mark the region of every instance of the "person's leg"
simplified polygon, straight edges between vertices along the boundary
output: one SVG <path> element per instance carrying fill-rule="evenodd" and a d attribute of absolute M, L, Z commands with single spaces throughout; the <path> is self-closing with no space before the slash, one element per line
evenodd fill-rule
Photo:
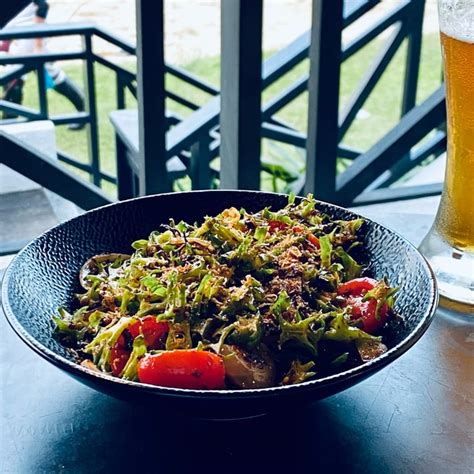
<path fill-rule="evenodd" d="M 53 88 L 54 90 L 68 99 L 78 111 L 85 111 L 85 100 L 84 95 L 80 88 L 72 81 L 56 63 L 47 63 L 46 68 L 48 73 L 51 77 L 54 84 Z M 81 130 L 85 125 L 84 123 L 75 123 L 69 125 L 68 128 L 72 130 Z"/>

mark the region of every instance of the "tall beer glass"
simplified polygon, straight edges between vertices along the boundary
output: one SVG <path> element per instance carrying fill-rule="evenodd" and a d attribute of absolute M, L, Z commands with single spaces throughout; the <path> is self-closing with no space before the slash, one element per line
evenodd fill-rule
<path fill-rule="evenodd" d="M 441 297 L 441 304 L 468 313 L 474 313 L 474 0 L 438 0 L 440 31 L 446 90 L 447 122 L 447 163 L 443 193 L 437 215 L 432 228 L 419 248 L 429 260 L 437 276 Z"/>

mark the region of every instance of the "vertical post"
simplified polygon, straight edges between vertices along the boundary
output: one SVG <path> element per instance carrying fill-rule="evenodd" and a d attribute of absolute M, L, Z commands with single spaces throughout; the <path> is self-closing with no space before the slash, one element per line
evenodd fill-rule
<path fill-rule="evenodd" d="M 211 140 L 208 132 L 206 130 L 195 144 L 191 145 L 191 167 L 190 174 L 192 185 L 192 189 L 209 189 L 211 185 L 211 172 L 210 165 L 211 157 L 210 146 Z"/>
<path fill-rule="evenodd" d="M 126 107 L 124 82 L 119 72 L 117 72 L 116 75 L 116 99 L 117 109 L 120 110 L 125 108 Z"/>
<path fill-rule="evenodd" d="M 164 53 L 164 21 L 163 0 L 158 0 L 151 2 L 144 0 L 136 0 L 137 56 L 138 63 L 137 80 L 137 89 L 139 128 L 139 195 L 143 195 L 171 191 L 171 184 L 168 180 L 166 168 L 166 144 L 165 87 L 164 76 L 165 72 Z"/>
<path fill-rule="evenodd" d="M 312 0 L 312 21 L 310 55 L 310 75 L 308 84 L 309 96 L 307 151 L 305 193 L 312 192 L 317 198 L 330 201 L 334 200 L 338 141 L 338 116 L 341 49 L 341 38 L 343 14 L 343 0 Z"/>
<path fill-rule="evenodd" d="M 39 101 L 39 109 L 42 119 L 48 119 L 48 109 L 47 92 L 46 75 L 46 71 L 45 64 L 41 63 L 38 67 L 37 72 L 38 93 Z"/>
<path fill-rule="evenodd" d="M 404 20 L 409 31 L 408 36 L 408 44 L 406 60 L 406 64 L 401 115 L 404 115 L 416 105 L 416 98 L 419 72 L 422 40 L 422 33 L 424 12 L 425 0 L 419 0 L 416 2 L 412 2 L 410 14 Z"/>
<path fill-rule="evenodd" d="M 120 138 L 116 133 L 115 137 L 116 149 L 117 184 L 117 196 L 119 200 L 129 199 L 135 197 L 134 192 L 134 174 L 131 169 L 127 157 L 127 149 Z"/>
<path fill-rule="evenodd" d="M 226 0 L 221 3 L 221 104 L 220 123 L 221 143 L 220 147 L 221 163 L 221 187 L 235 189 L 260 189 L 260 149 L 261 137 L 262 39 L 263 0 Z"/>
<path fill-rule="evenodd" d="M 91 33 L 86 33 L 84 37 L 84 48 L 86 52 L 85 71 L 86 93 L 86 98 L 88 106 L 89 118 L 89 125 L 88 130 L 89 134 L 88 138 L 89 158 L 92 170 L 92 175 L 93 183 L 98 186 L 101 186 L 99 139 L 95 84 L 95 77 L 94 66 L 92 56 L 92 40 Z"/>

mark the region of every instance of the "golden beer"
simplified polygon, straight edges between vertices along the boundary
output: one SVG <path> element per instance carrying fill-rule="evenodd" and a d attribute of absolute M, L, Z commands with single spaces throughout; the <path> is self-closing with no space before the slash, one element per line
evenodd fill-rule
<path fill-rule="evenodd" d="M 420 245 L 420 250 L 428 260 L 436 276 L 440 295 L 440 304 L 449 310 L 453 310 L 464 315 L 474 315 L 474 0 L 438 0 L 441 43 L 443 59 L 446 91 L 447 125 L 447 160 L 444 187 L 438 212 L 433 226 Z"/>
<path fill-rule="evenodd" d="M 446 88 L 448 149 L 447 154 L 447 164 L 444 189 L 437 219 L 437 230 L 454 247 L 465 250 L 474 250 L 474 43 L 453 37 L 441 31 L 441 40 Z"/>

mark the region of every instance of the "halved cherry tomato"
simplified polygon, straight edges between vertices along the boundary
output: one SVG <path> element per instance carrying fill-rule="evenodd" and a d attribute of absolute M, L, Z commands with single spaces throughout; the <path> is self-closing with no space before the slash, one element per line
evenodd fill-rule
<path fill-rule="evenodd" d="M 126 347 L 126 342 L 123 334 L 120 334 L 120 335 L 117 340 L 115 345 L 119 348 L 125 349 Z"/>
<path fill-rule="evenodd" d="M 169 331 L 169 324 L 165 321 L 157 321 L 155 316 L 150 315 L 130 325 L 128 331 L 133 338 L 137 337 L 141 333 L 143 334 L 146 346 L 150 349 L 158 349 L 163 348 L 166 341 L 166 337 Z"/>
<path fill-rule="evenodd" d="M 269 222 L 268 220 L 269 232 L 272 233 L 273 233 L 280 230 L 284 230 L 288 228 L 288 224 L 286 224 L 286 223 L 274 220 L 270 220 Z"/>
<path fill-rule="evenodd" d="M 374 279 L 365 277 L 366 278 L 357 278 L 342 284 L 337 291 L 339 295 L 348 295 L 343 306 L 351 306 L 352 320 L 359 320 L 361 324 L 361 328 L 368 333 L 376 332 L 386 322 L 388 315 L 388 305 L 385 303 L 380 307 L 377 315 L 377 300 L 373 298 L 364 301 L 363 298 L 365 294 L 376 286 L 378 282 Z"/>
<path fill-rule="evenodd" d="M 112 347 L 110 355 L 110 363 L 113 376 L 119 376 L 123 370 L 130 356 L 131 352 L 121 347 L 117 344 Z"/>
<path fill-rule="evenodd" d="M 366 277 L 362 277 L 351 280 L 340 285 L 337 291 L 339 295 L 349 294 L 353 296 L 359 296 L 365 294 L 369 290 L 373 289 L 377 284 L 378 282 L 374 279 Z"/>
<path fill-rule="evenodd" d="M 123 334 L 121 334 L 114 345 L 111 350 L 110 357 L 110 363 L 113 376 L 119 376 L 126 364 L 130 356 L 131 351 L 126 348 L 126 343 Z"/>
<path fill-rule="evenodd" d="M 166 338 L 169 331 L 169 326 L 167 322 L 163 321 L 157 321 L 155 316 L 146 316 L 145 318 L 130 325 L 127 330 L 133 340 L 141 333 L 143 334 L 146 346 L 150 349 L 157 349 L 164 348 L 166 342 Z M 110 355 L 110 363 L 113 376 L 119 376 L 126 364 L 131 354 L 131 350 L 127 348 L 125 337 L 121 334 L 112 348 Z"/>
<path fill-rule="evenodd" d="M 386 322 L 388 314 L 388 307 L 385 303 L 379 310 L 378 315 L 376 315 L 377 305 L 377 300 L 371 299 L 363 302 L 361 297 L 349 297 L 347 301 L 347 305 L 352 307 L 352 319 L 355 320 L 361 319 L 361 328 L 367 333 L 371 334 L 377 331 Z"/>
<path fill-rule="evenodd" d="M 191 350 L 174 350 L 146 356 L 138 362 L 138 377 L 141 382 L 160 386 L 191 389 L 221 389 L 225 387 L 225 371 L 223 361 L 221 357 L 213 353 L 206 351 Z"/>
<path fill-rule="evenodd" d="M 308 236 L 308 241 L 312 244 L 317 248 L 319 249 L 320 247 L 320 243 L 319 239 L 313 234 L 311 232 Z"/>

